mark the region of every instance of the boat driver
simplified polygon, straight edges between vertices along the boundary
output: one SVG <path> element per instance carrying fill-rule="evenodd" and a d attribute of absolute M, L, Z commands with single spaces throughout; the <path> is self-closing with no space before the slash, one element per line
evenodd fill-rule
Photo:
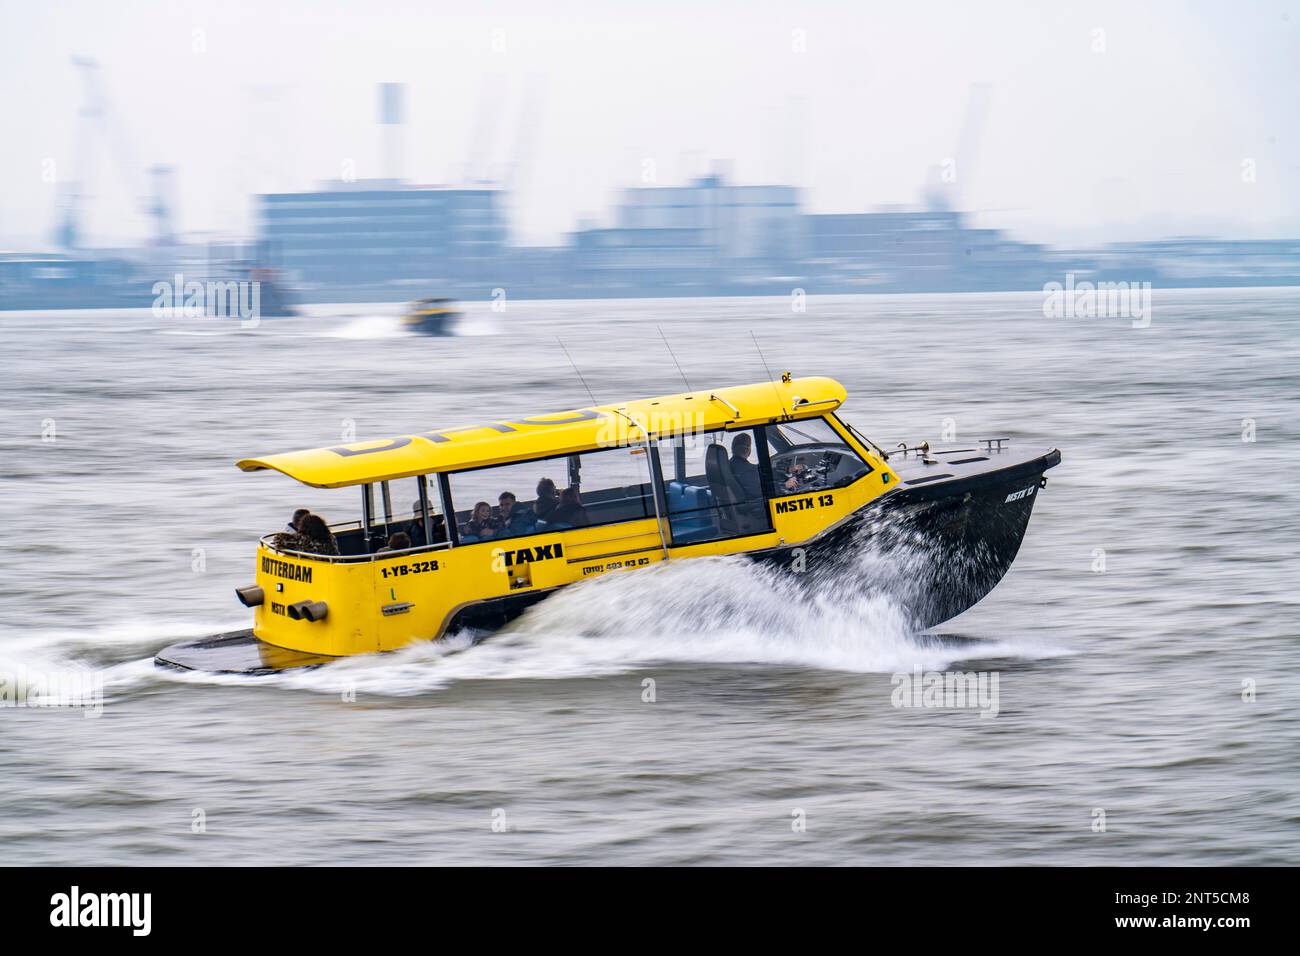
<path fill-rule="evenodd" d="M 752 449 L 752 439 L 749 433 L 743 431 L 733 439 L 731 449 L 730 468 L 733 476 L 743 492 L 746 500 L 753 500 L 762 498 L 760 475 L 757 466 L 749 460 Z"/>
<path fill-rule="evenodd" d="M 785 494 L 794 493 L 807 488 L 812 482 L 814 477 L 802 456 L 798 456 L 790 466 L 788 470 L 786 479 L 782 485 Z"/>

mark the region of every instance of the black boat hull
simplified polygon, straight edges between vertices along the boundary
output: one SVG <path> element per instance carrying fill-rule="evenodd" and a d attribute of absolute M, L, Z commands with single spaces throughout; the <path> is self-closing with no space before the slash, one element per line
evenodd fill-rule
<path fill-rule="evenodd" d="M 403 329 L 412 333 L 433 336 L 449 336 L 453 334 L 456 325 L 460 319 L 460 313 L 443 313 L 429 316 L 406 316 L 401 323 Z"/>
<path fill-rule="evenodd" d="M 986 597 L 1003 578 L 1019 552 L 1035 502 L 1046 483 L 1045 472 L 1060 462 L 1060 451 L 1053 450 L 1037 457 L 1013 458 L 1008 452 L 991 451 L 978 462 L 963 458 L 965 466 L 951 464 L 953 453 L 935 452 L 934 464 L 898 468 L 903 486 L 865 508 L 812 544 L 778 550 L 764 556 L 779 565 L 808 573 L 811 579 L 835 588 L 858 586 L 878 591 L 899 605 L 916 631 L 931 628 L 958 616 Z"/>
<path fill-rule="evenodd" d="M 313 667 L 337 659 L 273 646 L 256 638 L 250 628 L 179 643 L 160 650 L 155 657 L 155 664 L 168 669 L 202 671 L 207 673 L 255 676 L 270 675 L 287 669 Z"/>

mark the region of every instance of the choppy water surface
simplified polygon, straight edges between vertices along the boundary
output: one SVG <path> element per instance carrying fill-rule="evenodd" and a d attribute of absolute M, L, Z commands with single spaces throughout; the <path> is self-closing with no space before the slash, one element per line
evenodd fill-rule
<path fill-rule="evenodd" d="M 143 312 L 0 315 L 0 528 L 0 672 L 22 675 L 84 673 L 102 679 L 107 698 L 96 720 L 70 709 L 0 708 L 0 840 L 7 864 L 440 863 L 1295 863 L 1300 849 L 1300 674 L 1296 592 L 1300 522 L 1300 289 L 1157 293 L 1149 329 L 1118 319 L 1044 319 L 1038 294 L 814 298 L 801 316 L 783 299 L 511 303 L 504 315 L 471 305 L 464 335 L 443 339 L 404 336 L 389 306 L 324 307 L 244 333 L 220 322 L 159 320 Z M 662 326 L 697 388 L 765 378 L 748 333 L 756 331 L 773 371 L 836 375 L 851 391 L 845 416 L 882 445 L 937 438 L 950 417 L 962 441 L 993 434 L 1065 452 L 1037 506 L 1017 565 L 987 600 L 934 635 L 912 637 L 891 605 L 852 586 L 812 594 L 739 561 L 703 561 L 587 583 L 537 607 L 504 632 L 476 646 L 466 637 L 268 679 L 210 678 L 157 672 L 149 657 L 174 639 L 248 626 L 231 588 L 251 580 L 253 542 L 303 504 L 336 520 L 354 516 L 354 493 L 305 490 L 281 475 L 239 473 L 236 457 L 339 442 L 348 421 L 362 439 L 589 403 L 555 339 L 561 336 L 600 401 L 680 390 L 655 326 Z M 997 672 L 1000 711 L 894 708 L 891 674 L 916 668 Z"/>

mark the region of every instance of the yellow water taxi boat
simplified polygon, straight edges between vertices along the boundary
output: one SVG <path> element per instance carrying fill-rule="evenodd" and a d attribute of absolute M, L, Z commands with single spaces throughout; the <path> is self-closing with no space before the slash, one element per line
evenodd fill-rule
<path fill-rule="evenodd" d="M 1059 450 L 1016 455 L 1002 438 L 942 452 L 922 445 L 886 453 L 837 417 L 847 392 L 830 377 L 793 378 L 787 372 L 781 380 L 496 421 L 480 425 L 240 460 L 243 471 L 275 470 L 311 487 L 359 490 L 360 516 L 305 544 L 303 535 L 268 535 L 258 544 L 254 582 L 236 592 L 253 613 L 252 629 L 174 645 L 156 655 L 160 665 L 220 672 L 260 673 L 406 646 L 468 628 L 493 629 L 557 590 L 590 579 L 703 556 L 744 555 L 797 573 L 824 572 L 869 546 L 897 556 L 908 548 L 907 588 L 897 596 L 919 630 L 945 621 L 979 601 L 997 584 L 1016 555 L 1046 470 L 1060 462 Z"/>
<path fill-rule="evenodd" d="M 454 300 L 447 298 L 426 298 L 411 303 L 401 317 L 400 324 L 405 330 L 430 335 L 451 335 L 454 324 L 461 317 Z"/>

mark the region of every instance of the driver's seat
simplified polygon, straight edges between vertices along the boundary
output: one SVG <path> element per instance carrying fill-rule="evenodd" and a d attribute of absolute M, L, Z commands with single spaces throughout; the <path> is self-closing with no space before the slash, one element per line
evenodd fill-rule
<path fill-rule="evenodd" d="M 740 520 L 736 505 L 744 498 L 744 494 L 732 472 L 728 455 L 723 445 L 714 443 L 707 446 L 705 457 L 706 477 L 718 513 L 720 531 L 734 533 L 740 531 Z"/>

